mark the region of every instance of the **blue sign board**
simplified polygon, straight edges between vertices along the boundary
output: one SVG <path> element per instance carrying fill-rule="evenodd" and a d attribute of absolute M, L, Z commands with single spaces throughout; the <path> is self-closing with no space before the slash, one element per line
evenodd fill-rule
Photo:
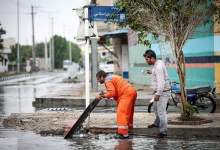
<path fill-rule="evenodd" d="M 115 6 L 96 6 L 91 5 L 90 7 L 89 5 L 89 20 L 92 21 L 101 21 L 105 22 L 109 21 L 116 22 L 124 22 L 125 20 L 125 13 L 121 10 Z"/>

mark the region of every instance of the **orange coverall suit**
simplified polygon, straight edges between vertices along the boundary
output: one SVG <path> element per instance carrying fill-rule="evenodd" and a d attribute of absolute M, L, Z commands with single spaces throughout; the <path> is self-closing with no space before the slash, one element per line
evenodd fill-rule
<path fill-rule="evenodd" d="M 120 134 L 126 135 L 128 134 L 128 130 L 133 128 L 133 123 L 134 107 L 137 95 L 136 90 L 125 80 L 120 76 L 116 75 L 108 75 L 105 80 L 106 94 L 105 92 L 104 97 L 108 98 L 112 98 L 112 97 L 116 100 L 117 104 L 117 124 L 118 130 L 116 131 Z"/>

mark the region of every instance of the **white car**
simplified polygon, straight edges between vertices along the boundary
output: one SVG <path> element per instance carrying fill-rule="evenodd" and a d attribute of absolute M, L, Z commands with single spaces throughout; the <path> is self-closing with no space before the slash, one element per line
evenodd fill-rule
<path fill-rule="evenodd" d="M 73 65 L 71 64 L 73 63 L 69 60 L 64 60 L 63 63 L 63 70 L 68 70 L 69 66 Z"/>
<path fill-rule="evenodd" d="M 69 65 L 67 69 L 68 75 L 68 77 L 69 79 L 74 78 L 79 74 L 80 67 L 78 63 L 74 63 L 73 61 L 72 65 Z"/>
<path fill-rule="evenodd" d="M 115 71 L 115 66 L 113 61 L 109 61 L 105 62 L 101 62 L 99 65 L 99 69 L 105 71 L 107 73 L 114 73 Z"/>

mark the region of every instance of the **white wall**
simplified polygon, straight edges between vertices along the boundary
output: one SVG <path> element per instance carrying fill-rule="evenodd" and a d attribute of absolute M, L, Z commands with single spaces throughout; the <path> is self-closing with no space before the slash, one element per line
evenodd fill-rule
<path fill-rule="evenodd" d="M 122 51 L 122 55 L 121 59 L 122 57 L 122 62 L 121 67 L 123 72 L 127 72 L 128 70 L 128 57 L 129 59 L 128 52 L 128 45 L 126 44 L 127 45 L 122 45 L 121 47 Z"/>
<path fill-rule="evenodd" d="M 6 64 L 3 60 L 3 63 L 1 60 L 0 65 L 0 72 L 7 72 L 8 70 L 8 64 L 9 62 L 7 54 L 1 54 L 1 57 L 2 55 L 4 59 L 8 59 L 7 60 Z"/>

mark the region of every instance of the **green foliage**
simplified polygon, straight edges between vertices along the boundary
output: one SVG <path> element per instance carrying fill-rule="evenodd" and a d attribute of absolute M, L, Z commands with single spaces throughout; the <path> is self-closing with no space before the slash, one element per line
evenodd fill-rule
<path fill-rule="evenodd" d="M 32 46 L 28 45 L 20 45 L 20 62 L 21 64 L 25 64 L 26 60 L 29 60 L 27 59 L 31 58 L 32 54 Z M 9 54 L 9 58 L 10 62 L 17 62 L 17 45 L 11 47 L 12 52 L 13 53 Z"/>
<path fill-rule="evenodd" d="M 62 68 L 63 62 L 63 60 L 69 59 L 69 41 L 62 37 L 57 35 L 53 36 L 54 42 L 55 62 L 55 68 Z M 32 46 L 30 45 L 20 45 L 20 63 L 24 63 L 23 64 L 29 59 L 32 57 Z M 81 58 L 81 50 L 75 43 L 71 43 L 72 57 L 72 61 L 75 62 L 79 62 Z M 46 57 L 44 55 L 45 43 L 41 42 L 42 43 L 37 43 L 35 47 L 36 53 L 36 57 L 42 58 Z M 11 47 L 13 53 L 9 54 L 9 58 L 10 62 L 17 62 L 17 47 L 16 45 Z M 49 52 L 49 43 L 47 43 L 48 49 L 48 54 Z"/>
<path fill-rule="evenodd" d="M 62 68 L 63 62 L 63 60 L 69 59 L 69 42 L 64 38 L 60 36 L 56 35 L 53 37 L 54 43 L 55 60 L 55 68 Z M 76 44 L 72 43 L 71 42 L 72 57 L 72 61 L 75 62 L 79 62 L 81 58 L 81 50 Z"/>
<path fill-rule="evenodd" d="M 45 43 L 41 42 L 42 43 L 37 43 L 35 47 L 36 54 L 36 58 L 37 57 L 43 58 L 45 54 L 44 55 Z"/>
<path fill-rule="evenodd" d="M 139 42 L 144 44 L 150 46 L 151 39 L 145 37 L 150 33 L 156 37 L 161 36 L 168 40 L 170 44 L 177 63 L 177 72 L 179 77 L 181 89 L 182 114 L 182 119 L 190 119 L 195 111 L 195 108 L 188 104 L 187 101 L 185 89 L 185 60 L 183 51 L 183 47 L 186 41 L 193 33 L 199 25 L 204 25 L 208 23 L 213 21 L 213 15 L 217 14 L 216 19 L 219 19 L 220 10 L 213 0 L 117 0 L 116 4 L 121 10 L 125 11 L 126 17 L 126 22 L 119 24 L 122 26 L 126 27 L 128 26 L 139 34 Z"/>
<path fill-rule="evenodd" d="M 68 44 L 65 38 L 61 37 L 57 35 L 56 34 L 53 38 L 54 42 L 54 47 L 55 63 L 55 68 L 62 68 L 62 66 L 63 60 L 68 59 Z"/>
<path fill-rule="evenodd" d="M 73 43 L 71 43 L 72 57 L 72 61 L 75 62 L 79 63 L 81 59 L 81 49 L 78 47 L 79 46 Z"/>
<path fill-rule="evenodd" d="M 8 55 L 9 61 L 12 62 L 16 62 L 16 57 L 17 57 L 16 53 L 17 49 L 16 50 L 16 45 L 15 45 L 11 47 L 11 54 Z"/>
<path fill-rule="evenodd" d="M 220 14 L 220 10 L 214 5 L 214 1 L 206 0 L 146 0 L 117 0 L 116 4 L 118 7 L 126 12 L 126 22 L 119 24 L 126 27 L 127 26 L 136 31 L 137 31 L 139 38 L 140 42 L 146 45 L 150 45 L 149 39 L 145 39 L 142 37 L 147 35 L 145 34 L 151 33 L 155 35 L 161 35 L 166 37 L 166 39 L 170 40 L 171 33 L 174 38 L 175 43 L 180 43 L 184 40 L 190 36 L 196 27 L 201 24 L 205 24 L 211 21 L 210 18 L 215 12 Z M 182 46 L 181 44 L 177 46 Z"/>
<path fill-rule="evenodd" d="M 198 111 L 197 107 L 189 104 L 190 103 L 184 102 L 181 108 L 181 120 L 185 121 L 190 120 L 193 118 L 193 114 L 196 113 L 198 113 Z"/>

